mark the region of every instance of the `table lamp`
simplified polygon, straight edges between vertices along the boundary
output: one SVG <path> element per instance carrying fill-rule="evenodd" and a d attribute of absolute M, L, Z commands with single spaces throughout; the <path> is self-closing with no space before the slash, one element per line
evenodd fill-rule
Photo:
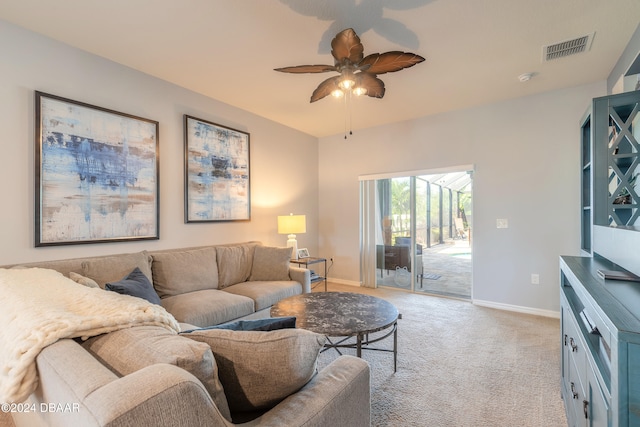
<path fill-rule="evenodd" d="M 286 247 L 292 247 L 292 253 L 291 258 L 298 260 L 298 249 L 297 245 L 296 234 L 306 233 L 306 215 L 295 215 L 292 214 L 284 216 L 278 216 L 278 234 L 288 234 L 288 238 Z"/>

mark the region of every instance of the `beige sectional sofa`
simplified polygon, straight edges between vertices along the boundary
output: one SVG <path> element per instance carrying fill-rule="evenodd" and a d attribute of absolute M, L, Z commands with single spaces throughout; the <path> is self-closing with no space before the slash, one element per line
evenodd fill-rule
<path fill-rule="evenodd" d="M 89 278 L 102 288 L 109 282 L 120 280 L 137 267 L 148 277 L 161 300 L 161 305 L 181 323 L 202 327 L 211 326 L 234 320 L 267 317 L 271 305 L 289 296 L 310 292 L 310 272 L 305 269 L 290 266 L 288 262 L 288 248 L 267 248 L 256 241 L 233 244 L 217 245 L 119 254 L 97 257 L 80 258 L 19 264 L 25 267 L 40 267 L 55 270 L 78 281 Z"/>
<path fill-rule="evenodd" d="M 111 332 L 87 339 L 61 339 L 40 352 L 36 360 L 39 379 L 39 386 L 26 403 L 36 410 L 12 414 L 17 426 L 231 426 L 239 423 L 249 426 L 368 426 L 370 422 L 369 366 L 359 358 L 342 356 L 318 373 L 316 360 L 326 338 L 309 331 L 290 329 L 267 332 L 250 332 L 200 328 L 237 320 L 268 317 L 270 305 L 286 297 L 310 291 L 310 271 L 289 266 L 287 250 L 266 247 L 257 242 L 235 244 L 185 248 L 22 264 L 21 267 L 37 267 L 55 270 L 83 285 L 101 287 L 121 279 L 137 268 L 149 279 L 163 307 L 177 319 L 183 329 L 198 329 L 192 333 L 179 334 L 157 326 L 137 326 Z"/>

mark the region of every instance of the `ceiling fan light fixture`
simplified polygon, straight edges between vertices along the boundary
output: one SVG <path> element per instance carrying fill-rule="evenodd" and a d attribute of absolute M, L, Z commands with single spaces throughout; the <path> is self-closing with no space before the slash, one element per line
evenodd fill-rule
<path fill-rule="evenodd" d="M 361 86 L 358 86 L 353 89 L 353 94 L 356 96 L 362 96 L 367 94 L 367 89 Z"/>
<path fill-rule="evenodd" d="M 344 92 L 339 88 L 335 88 L 331 93 L 332 96 L 336 98 L 340 98 L 344 96 Z"/>
<path fill-rule="evenodd" d="M 347 69 L 343 70 L 342 71 L 340 80 L 338 83 L 338 87 L 339 85 L 341 90 L 347 91 L 354 87 L 356 83 L 356 81 L 352 71 Z"/>
<path fill-rule="evenodd" d="M 378 99 L 383 98 L 385 91 L 384 82 L 377 77 L 378 75 L 402 70 L 413 66 L 426 60 L 422 56 L 408 52 L 394 51 L 370 54 L 364 58 L 361 40 L 352 28 L 348 28 L 337 34 L 331 42 L 331 53 L 335 61 L 333 65 L 304 65 L 276 68 L 275 71 L 295 74 L 310 73 L 338 72 L 338 76 L 331 77 L 321 82 L 311 95 L 309 102 L 313 103 L 330 95 L 337 98 L 344 97 L 344 105 L 348 112 L 349 121 L 351 116 L 350 97 L 366 95 Z M 345 139 L 346 137 L 346 122 L 345 118 Z"/>

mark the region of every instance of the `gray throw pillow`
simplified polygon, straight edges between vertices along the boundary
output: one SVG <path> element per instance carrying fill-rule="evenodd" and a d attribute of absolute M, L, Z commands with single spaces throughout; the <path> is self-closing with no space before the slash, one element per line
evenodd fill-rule
<path fill-rule="evenodd" d="M 219 329 L 195 330 L 183 336 L 209 344 L 218 365 L 220 381 L 225 391 L 231 412 L 249 412 L 269 409 L 300 389 L 315 375 L 318 355 L 326 340 L 326 336 L 301 329 L 284 329 L 266 332 L 258 331 L 238 331 Z"/>
<path fill-rule="evenodd" d="M 120 294 L 142 298 L 154 304 L 161 304 L 160 298 L 155 291 L 151 283 L 144 273 L 137 267 L 132 272 L 119 281 L 106 283 L 105 290 L 114 291 Z"/>
<path fill-rule="evenodd" d="M 241 331 L 270 331 L 289 328 L 295 328 L 297 317 L 289 316 L 287 317 L 280 317 L 260 319 L 250 320 L 243 320 L 212 326 L 201 328 L 192 328 L 179 332 L 182 334 L 210 329 L 223 329 Z"/>
<path fill-rule="evenodd" d="M 261 246 L 256 246 L 254 253 L 251 274 L 249 278 L 250 281 L 286 281 L 291 280 L 289 276 L 289 268 L 292 250 L 291 247 L 285 248 Z"/>

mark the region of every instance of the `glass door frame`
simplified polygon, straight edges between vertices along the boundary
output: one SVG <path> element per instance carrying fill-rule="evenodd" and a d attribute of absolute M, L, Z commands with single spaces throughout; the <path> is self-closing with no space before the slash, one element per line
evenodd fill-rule
<path fill-rule="evenodd" d="M 473 165 L 461 165 L 447 168 L 382 174 L 364 175 L 359 176 L 360 188 L 360 280 L 361 286 L 374 288 L 378 287 L 376 276 L 377 263 L 376 248 L 377 243 L 375 230 L 376 224 L 376 206 L 379 202 L 377 194 L 377 180 L 399 178 L 410 178 L 410 249 L 410 258 L 411 266 L 415 266 L 417 253 L 416 246 L 416 180 L 419 176 L 451 173 L 476 170 Z M 417 274 L 411 273 L 410 291 L 415 292 Z M 430 185 L 427 185 L 427 196 L 431 196 Z M 428 217 L 427 234 L 430 234 L 429 219 Z M 449 197 L 449 206 L 453 203 L 452 197 Z M 452 230 L 453 224 L 449 224 L 448 228 Z M 439 201 L 442 203 L 442 196 Z M 427 235 L 427 239 L 431 238 Z"/>

